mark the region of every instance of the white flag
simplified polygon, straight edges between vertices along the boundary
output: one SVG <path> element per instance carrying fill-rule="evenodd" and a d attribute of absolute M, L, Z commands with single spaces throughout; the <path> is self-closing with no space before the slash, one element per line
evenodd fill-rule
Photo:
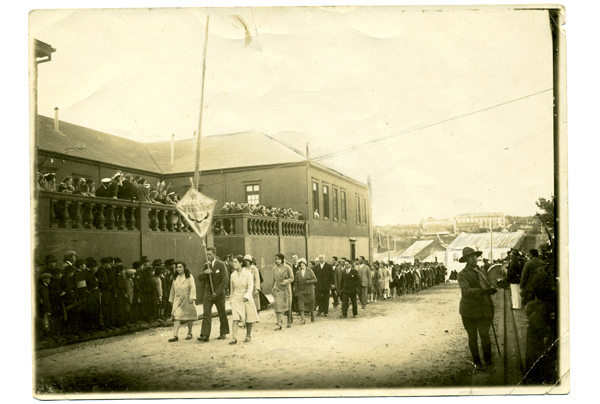
<path fill-rule="evenodd" d="M 187 192 L 175 206 L 177 209 L 200 237 L 204 237 L 210 228 L 213 214 L 216 204 L 215 200 L 204 195 L 192 187 Z"/>

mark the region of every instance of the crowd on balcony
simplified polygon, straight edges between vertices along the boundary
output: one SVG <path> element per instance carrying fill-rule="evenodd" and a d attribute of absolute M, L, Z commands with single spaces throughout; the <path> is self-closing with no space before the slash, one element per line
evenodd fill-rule
<path fill-rule="evenodd" d="M 269 206 L 265 206 L 258 204 L 254 204 L 230 202 L 226 202 L 220 210 L 220 214 L 230 214 L 243 213 L 257 216 L 270 217 L 299 220 L 304 220 L 302 214 L 290 208 L 281 208 Z"/>
<path fill-rule="evenodd" d="M 92 197 L 100 197 L 132 201 L 136 201 L 174 205 L 180 200 L 180 196 L 171 190 L 171 184 L 167 184 L 163 181 L 158 183 L 154 187 L 144 178 L 130 174 L 124 174 L 119 170 L 110 178 L 106 178 L 102 179 L 100 184 L 97 188 L 94 180 L 77 177 L 69 176 L 64 177 L 62 181 L 58 184 L 55 173 L 37 174 L 37 183 L 38 189 L 62 193 Z"/>

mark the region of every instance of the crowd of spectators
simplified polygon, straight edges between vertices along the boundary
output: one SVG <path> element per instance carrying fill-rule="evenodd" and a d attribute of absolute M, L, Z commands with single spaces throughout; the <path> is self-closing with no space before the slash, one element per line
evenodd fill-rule
<path fill-rule="evenodd" d="M 151 262 L 146 256 L 127 267 L 119 257 L 103 257 L 98 261 L 92 257 L 81 259 L 75 251 L 68 251 L 64 256 L 62 265 L 58 263 L 55 256 L 47 255 L 43 263 L 38 263 L 36 276 L 37 336 L 41 339 L 48 338 L 70 342 L 88 339 L 119 330 L 130 328 L 146 328 L 163 324 L 170 316 L 171 306 L 169 301 L 176 263 L 173 259 L 168 259 L 163 263 L 159 258 Z"/>
<path fill-rule="evenodd" d="M 527 327 L 524 384 L 555 384 L 558 379 L 558 352 L 557 277 L 553 251 L 550 245 L 543 245 L 538 249 L 532 249 L 525 255 L 514 248 L 507 258 L 507 277 L 512 286 L 517 285 L 519 287 L 511 289 L 513 309 L 518 310 L 524 308 L 527 319 Z"/>
<path fill-rule="evenodd" d="M 302 214 L 290 208 L 280 208 L 269 206 L 257 205 L 245 203 L 226 202 L 220 211 L 220 214 L 227 214 L 244 213 L 257 216 L 271 217 L 275 217 L 287 219 L 303 220 Z"/>
<path fill-rule="evenodd" d="M 163 181 L 158 183 L 154 187 L 144 178 L 130 174 L 124 174 L 119 170 L 110 178 L 106 178 L 102 179 L 100 184 L 97 188 L 94 180 L 77 177 L 69 176 L 64 177 L 62 181 L 58 184 L 55 173 L 37 174 L 37 185 L 39 189 L 56 192 L 92 197 L 100 197 L 132 201 L 136 201 L 174 205 L 180 200 L 180 196 L 171 190 L 171 184 L 167 184 Z"/>

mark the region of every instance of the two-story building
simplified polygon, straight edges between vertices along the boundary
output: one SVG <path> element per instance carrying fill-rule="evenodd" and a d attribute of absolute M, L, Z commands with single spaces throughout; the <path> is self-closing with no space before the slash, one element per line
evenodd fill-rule
<path fill-rule="evenodd" d="M 371 209 L 367 185 L 346 176 L 321 164 L 307 160 L 303 154 L 272 137 L 257 131 L 202 137 L 200 144 L 200 191 L 217 201 L 214 220 L 227 224 L 227 234 L 209 234 L 205 243 L 217 247 L 219 256 L 230 254 L 251 254 L 258 259 L 267 287 L 270 283 L 269 271 L 274 261 L 274 254 L 280 252 L 290 256 L 293 252 L 312 261 L 319 254 L 343 256 L 351 259 L 363 255 L 370 258 Z M 118 255 L 129 263 L 143 255 L 151 257 L 185 259 L 199 265 L 203 260 L 200 243 L 189 230 L 172 206 L 110 200 L 41 192 L 37 211 L 38 227 L 37 259 L 48 254 L 60 255 L 68 249 L 78 250 L 81 256 Z M 141 176 L 154 186 L 160 181 L 170 183 L 175 192 L 182 194 L 191 186 L 190 177 L 194 176 L 196 148 L 196 139 L 161 142 L 141 143 L 43 116 L 38 117 L 37 147 L 38 173 L 55 172 L 59 181 L 67 175 L 95 180 L 97 187 L 103 178 L 112 176 L 116 170 Z M 286 219 L 240 214 L 218 215 L 225 202 L 247 203 L 291 209 L 301 213 L 303 220 Z M 97 228 L 97 219 L 88 215 L 102 209 L 106 223 Z M 141 233 L 125 238 L 114 237 L 128 231 Z M 56 215 L 56 209 L 61 209 L 69 217 L 65 223 L 63 214 Z M 182 258 L 177 257 L 177 249 L 181 250 Z M 122 222 L 121 229 L 113 224 Z M 110 220 L 112 228 L 106 228 Z"/>

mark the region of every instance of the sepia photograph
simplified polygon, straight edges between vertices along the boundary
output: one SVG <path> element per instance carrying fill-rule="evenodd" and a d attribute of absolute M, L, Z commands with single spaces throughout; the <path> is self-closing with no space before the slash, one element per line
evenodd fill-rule
<path fill-rule="evenodd" d="M 35 8 L 28 13 L 29 132 L 31 249 L 30 254 L 32 396 L 39 400 L 94 399 L 478 396 L 499 395 L 566 395 L 571 389 L 566 94 L 566 9 L 560 5 L 457 5 L 131 8 Z"/>

